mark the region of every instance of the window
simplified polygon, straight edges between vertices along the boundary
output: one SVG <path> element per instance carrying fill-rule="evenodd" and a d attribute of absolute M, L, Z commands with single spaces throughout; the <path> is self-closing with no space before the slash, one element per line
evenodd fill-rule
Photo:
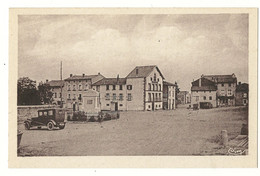
<path fill-rule="evenodd" d="M 56 96 L 53 97 L 57 98 L 57 93 L 53 94 Z"/>
<path fill-rule="evenodd" d="M 157 80 L 159 83 L 159 78 Z"/>
<path fill-rule="evenodd" d="M 87 104 L 93 104 L 93 100 L 87 100 Z"/>
<path fill-rule="evenodd" d="M 106 106 L 109 106 L 109 104 L 106 104 Z"/>
<path fill-rule="evenodd" d="M 48 113 L 48 115 L 52 116 L 53 115 L 53 111 L 51 110 L 49 110 Z"/>
<path fill-rule="evenodd" d="M 222 87 L 224 87 L 224 84 L 222 82 Z"/>
<path fill-rule="evenodd" d="M 152 88 L 152 90 L 155 90 L 155 87 L 153 83 Z"/>
<path fill-rule="evenodd" d="M 81 94 L 80 93 L 78 99 L 81 100 L 82 96 L 81 98 Z"/>
<path fill-rule="evenodd" d="M 243 93 L 243 97 L 246 98 L 247 98 L 247 93 Z"/>
<path fill-rule="evenodd" d="M 123 94 L 120 93 L 119 96 L 119 100 L 122 101 L 123 99 Z"/>
<path fill-rule="evenodd" d="M 155 101 L 158 101 L 158 95 L 159 94 L 155 93 Z"/>
<path fill-rule="evenodd" d="M 209 100 L 212 100 L 212 96 L 209 96 Z"/>
<path fill-rule="evenodd" d="M 111 90 L 116 90 L 116 85 L 113 85 L 113 89 Z"/>
<path fill-rule="evenodd" d="M 88 84 L 85 85 L 85 90 L 88 90 Z"/>
<path fill-rule="evenodd" d="M 123 86 L 121 84 L 119 87 L 119 90 L 123 90 Z"/>
<path fill-rule="evenodd" d="M 113 100 L 116 100 L 116 94 L 114 92 L 113 96 Z"/>
<path fill-rule="evenodd" d="M 70 99 L 70 94 L 68 94 L 68 99 Z"/>
<path fill-rule="evenodd" d="M 109 93 L 106 93 L 105 99 L 108 100 L 110 100 L 110 96 Z"/>
<path fill-rule="evenodd" d="M 76 89 L 76 85 L 73 85 L 73 91 L 77 90 Z"/>
<path fill-rule="evenodd" d="M 122 104 L 118 105 L 122 107 L 124 105 Z"/>
<path fill-rule="evenodd" d="M 161 91 L 161 84 L 159 84 L 159 91 Z"/>
<path fill-rule="evenodd" d="M 127 100 L 130 101 L 132 100 L 132 96 L 131 93 L 128 93 L 128 95 Z"/>
<path fill-rule="evenodd" d="M 154 73 L 154 81 L 156 81 L 156 73 Z"/>
<path fill-rule="evenodd" d="M 204 96 L 203 99 L 206 100 L 206 96 Z"/>
<path fill-rule="evenodd" d="M 109 85 L 106 85 L 106 90 L 109 90 Z"/>
<path fill-rule="evenodd" d="M 127 85 L 127 90 L 132 90 L 132 85 Z"/>
<path fill-rule="evenodd" d="M 159 101 L 161 101 L 161 93 L 159 93 Z"/>
<path fill-rule="evenodd" d="M 150 78 L 151 80 L 152 82 L 152 77 Z"/>
<path fill-rule="evenodd" d="M 151 93 L 148 93 L 148 101 L 151 101 Z"/>
<path fill-rule="evenodd" d="M 68 86 L 68 91 L 70 91 L 70 83 Z"/>
<path fill-rule="evenodd" d="M 228 93 L 228 95 L 231 96 L 232 94 L 232 92 L 229 88 Z"/>
<path fill-rule="evenodd" d="M 151 90 L 151 83 L 149 83 L 148 86 L 148 90 Z"/>
<path fill-rule="evenodd" d="M 155 88 L 156 86 L 156 90 L 158 90 L 158 85 L 156 83 Z"/>
<path fill-rule="evenodd" d="M 231 87 L 231 83 L 229 83 L 229 87 Z"/>
<path fill-rule="evenodd" d="M 79 85 L 79 90 L 81 90 L 82 86 L 83 85 Z"/>

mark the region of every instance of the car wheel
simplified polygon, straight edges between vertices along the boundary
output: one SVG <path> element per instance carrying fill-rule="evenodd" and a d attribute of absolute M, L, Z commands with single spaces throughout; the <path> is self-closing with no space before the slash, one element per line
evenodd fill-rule
<path fill-rule="evenodd" d="M 65 125 L 60 125 L 59 127 L 60 129 L 64 129 L 65 127 Z"/>
<path fill-rule="evenodd" d="M 53 122 L 48 122 L 47 126 L 48 130 L 53 130 L 54 129 L 54 125 Z"/>
<path fill-rule="evenodd" d="M 30 123 L 29 122 L 25 122 L 25 128 L 26 130 L 30 130 Z"/>

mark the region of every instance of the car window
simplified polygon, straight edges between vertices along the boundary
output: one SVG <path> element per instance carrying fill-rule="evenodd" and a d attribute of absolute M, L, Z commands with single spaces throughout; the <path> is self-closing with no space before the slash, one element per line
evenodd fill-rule
<path fill-rule="evenodd" d="M 64 112 L 62 111 L 57 112 L 60 114 L 61 114 Z"/>
<path fill-rule="evenodd" d="M 53 115 L 53 111 L 51 109 L 49 112 L 48 110 L 48 115 L 52 116 Z"/>
<path fill-rule="evenodd" d="M 42 116 L 43 114 L 44 113 L 40 111 L 39 114 L 39 116 Z"/>
<path fill-rule="evenodd" d="M 47 111 L 45 111 L 43 112 L 44 116 L 47 116 Z"/>

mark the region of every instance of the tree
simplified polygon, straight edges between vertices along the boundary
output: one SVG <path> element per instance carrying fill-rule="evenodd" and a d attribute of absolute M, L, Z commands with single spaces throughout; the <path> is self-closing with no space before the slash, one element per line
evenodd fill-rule
<path fill-rule="evenodd" d="M 51 88 L 49 84 L 47 83 L 42 83 L 40 84 L 39 84 L 38 88 L 40 99 L 40 101 L 44 104 L 51 104 L 53 100 L 52 95 L 53 97 L 53 93 L 51 92 Z"/>
<path fill-rule="evenodd" d="M 38 91 L 37 92 L 36 85 L 36 81 L 34 81 L 27 77 L 23 77 L 18 79 L 17 88 L 17 104 L 20 105 L 37 105 L 41 104 Z"/>

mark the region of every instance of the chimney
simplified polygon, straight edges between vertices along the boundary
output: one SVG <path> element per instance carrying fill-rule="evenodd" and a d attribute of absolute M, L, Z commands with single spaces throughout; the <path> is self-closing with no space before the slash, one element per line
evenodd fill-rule
<path fill-rule="evenodd" d="M 138 75 L 138 68 L 136 68 L 136 75 Z"/>
<path fill-rule="evenodd" d="M 100 75 L 100 72 L 98 72 L 98 75 Z"/>
<path fill-rule="evenodd" d="M 202 73 L 201 78 L 205 76 L 203 75 Z"/>
<path fill-rule="evenodd" d="M 71 78 L 73 74 L 70 74 L 70 76 Z"/>
<path fill-rule="evenodd" d="M 241 85 L 241 82 L 237 83 L 240 85 Z"/>
<path fill-rule="evenodd" d="M 201 79 L 199 79 L 199 87 L 201 87 Z"/>
<path fill-rule="evenodd" d="M 84 77 L 85 75 L 83 72 L 82 76 Z"/>
<path fill-rule="evenodd" d="M 48 79 L 46 79 L 46 84 L 48 81 Z"/>
<path fill-rule="evenodd" d="M 117 83 L 119 80 L 119 73 L 117 76 Z"/>

